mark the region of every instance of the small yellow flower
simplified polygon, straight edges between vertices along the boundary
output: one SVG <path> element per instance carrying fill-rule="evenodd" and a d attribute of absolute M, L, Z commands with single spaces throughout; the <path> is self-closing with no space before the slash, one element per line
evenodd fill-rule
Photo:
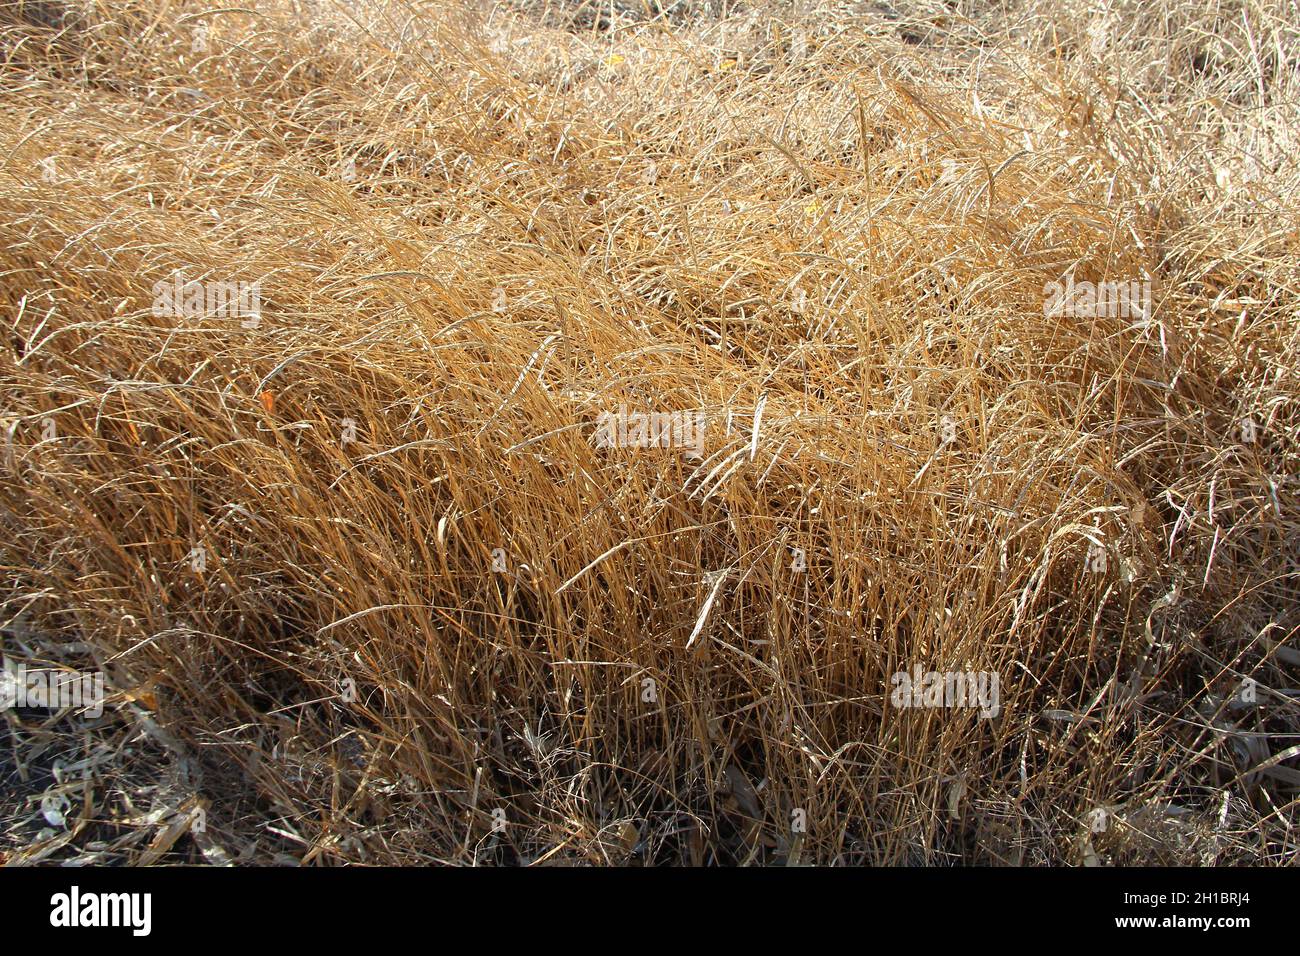
<path fill-rule="evenodd" d="M 720 64 L 720 72 L 727 72 L 737 67 L 737 60 L 734 58 L 724 58 Z"/>
<path fill-rule="evenodd" d="M 608 66 L 614 67 L 623 64 L 626 60 L 625 56 L 618 54 L 611 54 L 604 59 L 604 63 Z"/>

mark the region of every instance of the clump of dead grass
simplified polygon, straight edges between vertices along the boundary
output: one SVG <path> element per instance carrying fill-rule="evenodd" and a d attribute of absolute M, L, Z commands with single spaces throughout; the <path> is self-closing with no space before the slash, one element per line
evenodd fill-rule
<path fill-rule="evenodd" d="M 1280 862 L 1295 854 L 1297 385 L 1296 34 L 1285 3 L 1160 4 L 1159 30 L 1124 4 L 944 5 L 802 17 L 784 6 L 555 30 L 502 8 L 401 3 L 236 10 L 150 0 L 129 5 L 5 3 L 0 301 L 9 327 L 0 367 L 7 442 L 0 488 L 7 655 L 103 669 L 112 694 L 99 722 L 12 716 L 14 858 L 281 860 L 308 862 Z M 32 834 L 44 760 L 62 746 L 69 758 L 149 750 L 167 770 L 143 816 L 103 759 L 81 764 L 67 835 Z M 595 446 L 596 417 L 617 408 L 706 413 L 706 456 Z M 998 673 L 1002 711 L 901 710 L 889 703 L 890 675 L 914 668 Z M 260 282 L 261 323 L 154 315 L 152 285 L 180 271 L 191 280 Z M 1044 316 L 1046 282 L 1149 280 L 1147 315 Z M 1233 701 L 1247 677 L 1259 688 L 1256 707 Z M 196 807 L 208 826 L 189 843 Z"/>

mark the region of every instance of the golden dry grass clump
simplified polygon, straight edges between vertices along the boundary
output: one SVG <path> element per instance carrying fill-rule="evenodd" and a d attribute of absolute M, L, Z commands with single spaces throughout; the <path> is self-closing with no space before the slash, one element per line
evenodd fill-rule
<path fill-rule="evenodd" d="M 601 863 L 1285 862 L 1297 853 L 1300 616 L 1297 612 L 1300 257 L 1296 7 L 1281 0 L 760 5 L 574 17 L 559 4 L 260 3 L 253 9 L 141 0 L 0 5 L 0 254 L 4 652 L 9 658 L 104 670 L 109 691 L 104 717 L 9 711 L 5 843 L 12 859 Z M 679 448 L 601 447 L 598 417 L 622 409 L 706 415 L 701 459 Z M 996 674 L 999 710 L 897 706 L 892 675 L 916 671 Z M 1046 309 L 1051 283 L 1135 283 L 1150 294 L 1115 308 Z M 176 308 L 162 289 L 256 282 L 261 311 Z M 38 806 L 52 796 L 71 809 L 43 833 Z"/>

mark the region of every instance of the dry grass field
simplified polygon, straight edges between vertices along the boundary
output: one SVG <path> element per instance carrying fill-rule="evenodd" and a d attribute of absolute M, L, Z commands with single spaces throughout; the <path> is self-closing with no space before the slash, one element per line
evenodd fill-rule
<path fill-rule="evenodd" d="M 1300 8 L 1294 0 L 922 0 L 817 3 L 263 0 L 247 6 L 165 0 L 0 2 L 0 646 L 8 667 L 103 675 L 103 706 L 9 706 L 0 740 L 0 862 L 546 865 L 1294 864 L 1300 837 Z"/>

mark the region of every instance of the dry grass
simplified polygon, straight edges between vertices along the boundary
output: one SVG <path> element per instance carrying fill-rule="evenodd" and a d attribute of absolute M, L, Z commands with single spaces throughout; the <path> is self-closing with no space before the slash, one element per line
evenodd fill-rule
<path fill-rule="evenodd" d="M 577 17 L 559 4 L 258 3 L 255 10 L 142 0 L 132 3 L 2 3 L 0 130 L 0 392 L 9 442 L 0 476 L 3 642 L 8 657 L 103 669 L 111 692 L 103 718 L 10 710 L 3 815 L 9 859 L 102 861 L 882 863 L 1281 863 L 1295 860 L 1300 727 L 1299 552 L 1300 246 L 1297 4 L 1278 0 L 874 4 L 720 10 L 689 3 L 668 17 Z M 618 409 L 707 412 L 705 455 L 595 446 L 596 416 Z M 261 323 L 154 315 L 152 286 L 181 270 L 190 280 L 261 281 Z M 1002 712 L 893 707 L 890 675 L 914 668 L 998 673 Z M 1044 316 L 1044 285 L 1059 278 L 1151 280 L 1148 316 Z M 69 798 L 66 828 L 45 826 L 38 805 L 51 790 Z M 1230 700 L 1247 676 L 1259 687 L 1255 707 Z M 194 808 L 206 808 L 206 832 L 188 833 Z"/>

